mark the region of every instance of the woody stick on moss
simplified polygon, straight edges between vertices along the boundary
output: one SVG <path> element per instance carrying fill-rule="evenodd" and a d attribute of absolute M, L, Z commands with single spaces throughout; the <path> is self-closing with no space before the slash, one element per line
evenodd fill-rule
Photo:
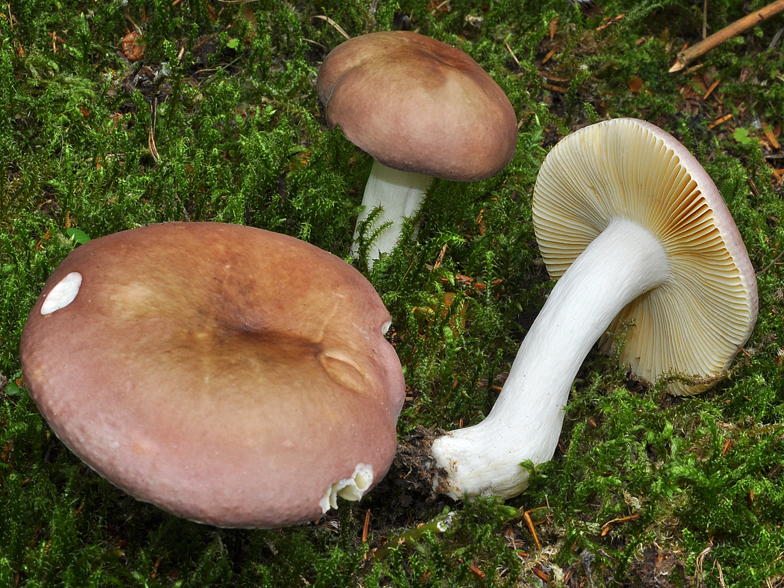
<path fill-rule="evenodd" d="M 784 11 L 784 0 L 778 0 L 742 18 L 693 46 L 678 53 L 676 61 L 670 69 L 669 73 L 676 73 L 682 71 L 692 62 L 725 41 L 739 34 Z"/>

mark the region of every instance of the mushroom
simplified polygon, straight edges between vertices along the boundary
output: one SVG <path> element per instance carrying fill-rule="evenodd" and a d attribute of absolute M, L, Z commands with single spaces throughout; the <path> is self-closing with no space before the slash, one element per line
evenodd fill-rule
<path fill-rule="evenodd" d="M 571 384 L 586 354 L 600 337 L 602 350 L 614 350 L 641 380 L 653 383 L 665 377 L 668 390 L 675 394 L 693 394 L 713 386 L 726 372 L 734 356 L 749 337 L 757 318 L 758 301 L 755 275 L 743 241 L 718 190 L 694 157 L 671 135 L 648 123 L 633 119 L 615 119 L 584 128 L 561 140 L 546 157 L 536 181 L 533 200 L 533 219 L 540 250 L 552 278 L 559 279 L 520 348 L 498 400 L 487 418 L 477 425 L 452 432 L 435 440 L 431 448 L 437 464 L 448 472 L 440 487 L 454 498 L 479 495 L 515 496 L 527 487 L 528 472 L 519 465 L 526 459 L 538 464 L 552 458 L 560 433 Z"/>
<path fill-rule="evenodd" d="M 355 501 L 375 485 L 389 468 L 396 449 L 396 421 L 404 399 L 404 381 L 398 357 L 383 335 L 391 320 L 378 295 L 361 274 L 337 257 L 294 238 L 253 228 L 213 223 L 171 223 L 125 231 L 88 242 L 71 252 L 52 274 L 32 310 L 22 333 L 21 356 L 25 384 L 44 417 L 64 444 L 102 476 L 136 498 L 153 503 L 174 515 L 223 527 L 278 527 L 319 518 L 340 496 Z"/>
<path fill-rule="evenodd" d="M 145 49 L 145 44 L 140 41 L 143 35 L 139 32 L 135 31 L 126 34 L 121 41 L 121 53 L 129 62 L 133 63 L 139 61 L 144 57 Z"/>
<path fill-rule="evenodd" d="M 400 236 L 404 220 L 417 212 L 433 177 L 464 182 L 481 180 L 494 175 L 506 166 L 514 154 L 517 138 L 516 114 L 505 93 L 473 59 L 457 48 L 413 32 L 395 31 L 368 34 L 350 39 L 331 51 L 324 60 L 317 81 L 318 94 L 325 107 L 328 126 L 339 125 L 349 140 L 375 159 L 365 190 L 352 251 L 357 257 L 359 228 L 377 206 L 382 209 L 367 231 L 371 236 L 381 229 L 371 247 L 369 264 L 392 250 Z"/>

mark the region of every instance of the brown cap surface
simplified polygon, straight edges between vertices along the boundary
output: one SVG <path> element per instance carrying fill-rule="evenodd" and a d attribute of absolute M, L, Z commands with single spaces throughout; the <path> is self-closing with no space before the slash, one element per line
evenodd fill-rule
<path fill-rule="evenodd" d="M 668 389 L 675 394 L 691 394 L 708 388 L 721 378 L 739 349 L 747 340 L 755 324 L 758 307 L 756 277 L 741 236 L 716 186 L 691 153 L 668 133 L 649 123 L 634 119 L 615 119 L 586 127 L 564 138 L 555 146 L 541 167 L 534 190 L 533 215 L 537 240 L 551 277 L 559 278 L 585 248 L 617 216 L 637 222 L 657 237 L 665 250 L 672 273 L 668 282 L 629 303 L 607 329 L 611 333 L 620 333 L 633 320 L 634 326 L 628 330 L 620 358 L 639 378 L 651 382 L 671 373 L 698 380 L 694 383 L 673 380 Z M 608 350 L 613 342 L 607 339 L 603 345 Z"/>
<path fill-rule="evenodd" d="M 349 140 L 388 167 L 456 181 L 473 181 L 490 177 L 505 167 L 514 154 L 517 140 L 517 124 L 515 112 L 505 93 L 473 59 L 459 49 L 416 33 L 399 31 L 373 33 L 353 38 L 339 45 L 324 59 L 317 82 L 319 97 L 326 107 L 327 122 L 330 126 L 339 125 Z"/>
<path fill-rule="evenodd" d="M 387 471 L 396 450 L 395 424 L 404 399 L 404 381 L 398 358 L 382 334 L 390 317 L 372 286 L 343 260 L 294 238 L 257 229 L 216 223 L 174 223 L 131 230 L 96 239 L 74 250 L 53 273 L 32 310 L 22 335 L 21 354 L 25 382 L 40 410 L 62 441 L 96 471 L 130 494 L 182 517 L 219 526 L 274 527 L 320 518 L 328 486 L 353 475 L 360 464 L 372 466 L 374 486 Z M 77 272 L 82 280 L 74 300 L 59 309 L 42 315 L 42 306 L 55 285 Z"/>

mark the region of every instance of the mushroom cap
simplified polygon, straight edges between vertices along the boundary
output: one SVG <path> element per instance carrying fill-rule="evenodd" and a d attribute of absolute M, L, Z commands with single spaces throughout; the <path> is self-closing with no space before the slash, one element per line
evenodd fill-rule
<path fill-rule="evenodd" d="M 514 109 L 502 89 L 472 58 L 457 48 L 416 33 L 397 31 L 366 34 L 344 42 L 327 55 L 320 69 L 317 86 L 320 99 L 325 104 L 327 121 L 330 126 L 339 125 L 349 140 L 388 167 L 456 181 L 475 181 L 490 177 L 505 167 L 513 157 L 517 140 L 517 123 Z"/>
<path fill-rule="evenodd" d="M 658 238 L 670 263 L 671 275 L 666 283 L 630 302 L 612 322 L 607 332 L 619 338 L 605 336 L 601 344 L 606 351 L 616 348 L 617 341 L 623 341 L 620 358 L 640 379 L 653 383 L 663 376 L 676 376 L 667 387 L 674 394 L 693 394 L 709 388 L 723 376 L 737 352 L 751 334 L 758 313 L 757 279 L 741 236 L 719 191 L 693 155 L 671 135 L 650 123 L 634 119 L 616 119 L 588 126 L 562 139 L 547 156 L 538 175 L 534 191 L 533 216 L 536 238 L 551 277 L 559 279 L 588 244 L 617 216 L 637 222 Z"/>
<path fill-rule="evenodd" d="M 187 519 L 227 527 L 277 527 L 320 518 L 331 484 L 373 471 L 367 490 L 384 476 L 396 452 L 396 421 L 404 399 L 404 381 L 399 359 L 383 335 L 391 317 L 366 278 L 341 259 L 294 238 L 254 228 L 214 223 L 171 223 L 125 231 L 88 242 L 71 252 L 49 278 L 25 325 L 20 346 L 25 384 L 57 436 L 94 470 L 131 495 Z M 82 276 L 77 293 L 63 307 L 42 315 L 42 305 L 62 281 L 69 288 L 74 274 Z"/>

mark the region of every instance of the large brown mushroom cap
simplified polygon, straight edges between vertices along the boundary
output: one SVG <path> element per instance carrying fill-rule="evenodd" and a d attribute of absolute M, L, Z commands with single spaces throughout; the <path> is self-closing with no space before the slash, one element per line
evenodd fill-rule
<path fill-rule="evenodd" d="M 533 215 L 537 240 L 550 275 L 559 279 L 586 247 L 618 216 L 639 223 L 659 240 L 667 256 L 672 276 L 666 283 L 629 303 L 607 328 L 610 333 L 622 333 L 626 325 L 635 324 L 627 333 L 620 359 L 639 377 L 651 383 L 668 374 L 684 376 L 694 382 L 676 380 L 668 385 L 671 393 L 692 394 L 710 387 L 723 376 L 732 359 L 750 335 L 756 320 L 758 305 L 756 277 L 741 236 L 716 186 L 691 153 L 668 133 L 649 123 L 634 119 L 617 119 L 586 127 L 564 138 L 548 155 L 538 175 L 533 199 Z M 608 338 L 603 344 L 607 350 L 614 342 Z"/>
<path fill-rule="evenodd" d="M 325 58 L 320 70 L 317 85 L 320 99 L 325 104 L 328 124 L 340 126 L 349 140 L 388 167 L 456 181 L 473 181 L 490 177 L 505 167 L 514 155 L 517 138 L 516 115 L 505 93 L 473 59 L 459 49 L 416 33 L 398 31 L 373 33 L 353 38 L 338 46 Z"/>
<path fill-rule="evenodd" d="M 404 381 L 397 355 L 382 335 L 390 317 L 370 283 L 341 259 L 293 238 L 247 227 L 208 223 L 174 223 L 131 230 L 94 240 L 73 251 L 50 277 L 25 326 L 20 347 L 25 383 L 46 419 L 63 442 L 95 470 L 128 493 L 179 516 L 220 526 L 275 527 L 320 518 L 330 484 L 353 477 L 359 465 L 372 466 L 372 487 L 388 469 L 396 449 L 395 423 L 404 399 Z M 42 315 L 42 306 L 53 288 L 74 272 L 82 276 L 75 299 L 58 310 Z"/>

